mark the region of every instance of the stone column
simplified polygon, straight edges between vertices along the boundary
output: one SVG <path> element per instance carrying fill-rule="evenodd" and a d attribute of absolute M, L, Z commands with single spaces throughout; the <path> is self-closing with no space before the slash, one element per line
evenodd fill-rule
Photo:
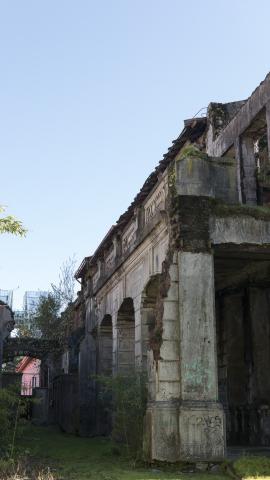
<path fill-rule="evenodd" d="M 218 402 L 218 389 L 216 343 L 215 318 L 214 300 L 215 296 L 213 255 L 208 252 L 201 252 L 197 253 L 184 251 L 178 253 L 179 275 L 179 311 L 180 333 L 180 393 L 179 428 L 180 460 L 214 461 L 223 459 L 224 455 L 225 436 L 224 429 L 224 415 L 222 407 Z"/>
<path fill-rule="evenodd" d="M 148 455 L 152 459 L 168 461 L 218 461 L 223 459 L 225 447 L 224 412 L 218 401 L 217 357 L 216 346 L 214 264 L 210 239 L 209 226 L 212 204 L 211 198 L 220 193 L 217 187 L 224 179 L 230 199 L 230 174 L 229 169 L 220 170 L 217 164 L 202 154 L 199 158 L 193 157 L 179 160 L 176 164 L 176 181 L 171 193 L 170 218 L 170 246 L 166 261 L 169 266 L 162 274 L 162 281 L 166 292 L 162 302 L 161 346 L 158 352 L 153 349 L 149 353 L 149 374 L 151 386 L 151 399 L 149 403 L 146 418 L 146 443 Z M 236 185 L 235 177 L 232 185 Z"/>
<path fill-rule="evenodd" d="M 267 131 L 268 149 L 268 154 L 269 162 L 270 164 L 270 102 L 268 102 L 266 106 L 266 117 Z"/>
<path fill-rule="evenodd" d="M 242 203 L 242 177 L 241 179 L 242 173 L 242 168 L 241 149 L 241 144 L 240 137 L 237 137 L 234 143 L 235 152 L 235 156 L 237 167 L 236 173 L 237 175 L 237 190 L 239 203 Z"/>
<path fill-rule="evenodd" d="M 148 351 L 149 398 L 145 424 L 145 434 L 144 449 L 146 456 L 152 460 L 175 462 L 180 460 L 179 439 L 179 402 L 180 388 L 179 365 L 179 327 L 178 296 L 178 272 L 177 255 L 175 255 L 173 262 L 169 268 L 170 286 L 166 296 L 163 301 L 163 307 L 162 326 L 156 333 L 158 342 L 159 335 L 162 335 L 162 341 L 159 352 Z"/>
<path fill-rule="evenodd" d="M 242 195 L 244 203 L 252 205 L 257 205 L 257 195 L 256 172 L 256 164 L 253 138 L 245 136 L 241 139 L 241 145 L 242 167 L 242 176 L 243 174 L 242 182 L 243 188 Z"/>

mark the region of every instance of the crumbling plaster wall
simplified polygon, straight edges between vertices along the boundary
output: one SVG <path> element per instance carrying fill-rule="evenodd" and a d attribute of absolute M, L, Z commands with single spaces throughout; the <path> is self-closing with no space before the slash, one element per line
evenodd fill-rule
<path fill-rule="evenodd" d="M 100 433 L 101 424 L 98 419 L 97 398 L 98 386 L 94 376 L 100 372 L 99 360 L 103 361 L 101 357 L 105 353 L 100 350 L 103 343 L 99 341 L 101 323 L 106 315 L 110 315 L 112 320 L 112 373 L 117 374 L 118 337 L 117 318 L 119 310 L 124 300 L 129 298 L 133 300 L 135 327 L 135 363 L 138 367 L 142 365 L 148 333 L 144 328 L 141 318 L 142 300 L 142 295 L 145 287 L 150 278 L 161 272 L 162 263 L 165 259 L 168 242 L 168 234 L 166 220 L 158 222 L 146 238 L 102 287 L 93 296 L 89 296 L 88 290 L 84 292 L 85 298 L 86 324 L 86 335 L 80 346 L 79 364 L 80 404 L 80 434 L 91 434 Z"/>
<path fill-rule="evenodd" d="M 117 318 L 118 312 L 125 298 L 130 298 L 133 300 L 135 320 L 135 360 L 137 365 L 140 365 L 142 358 L 142 340 L 141 303 L 144 289 L 151 276 L 161 272 L 161 267 L 166 255 L 168 240 L 167 224 L 163 222 L 156 227 L 147 238 L 103 287 L 99 290 L 94 298 L 87 300 L 87 332 L 91 335 L 95 330 L 98 332 L 99 327 L 105 315 L 111 315 L 113 328 L 113 370 L 116 371 L 117 329 Z"/>

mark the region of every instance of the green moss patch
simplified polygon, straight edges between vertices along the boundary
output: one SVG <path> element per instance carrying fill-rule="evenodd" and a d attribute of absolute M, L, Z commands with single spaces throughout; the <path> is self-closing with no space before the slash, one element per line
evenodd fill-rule
<path fill-rule="evenodd" d="M 226 217 L 224 216 L 240 217 L 249 216 L 259 220 L 270 221 L 270 207 L 264 206 L 259 206 L 237 205 L 231 205 L 220 203 L 212 200 L 212 212 L 217 216 Z"/>

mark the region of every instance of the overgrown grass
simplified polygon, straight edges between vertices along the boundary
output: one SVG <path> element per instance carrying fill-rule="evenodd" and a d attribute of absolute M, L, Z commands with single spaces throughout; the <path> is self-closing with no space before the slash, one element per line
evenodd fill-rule
<path fill-rule="evenodd" d="M 18 434 L 22 433 L 22 429 L 24 422 L 22 417 L 26 414 L 27 408 L 27 399 L 20 396 L 20 384 L 14 384 L 0 390 L 0 459 L 7 458 L 13 458 L 15 441 Z"/>
<path fill-rule="evenodd" d="M 234 462 L 234 470 L 238 477 L 244 480 L 250 480 L 257 479 L 270 480 L 270 458 L 257 456 L 246 456 L 239 459 Z"/>
<path fill-rule="evenodd" d="M 8 465 L 5 473 L 5 465 L 0 463 L 0 480 L 227 480 L 230 478 L 224 474 L 210 473 L 183 473 L 183 465 L 154 466 L 149 468 L 142 464 L 133 467 L 125 449 L 105 438 L 82 438 L 60 432 L 56 427 L 36 427 L 29 425 L 25 430 L 24 437 L 19 439 L 17 446 L 26 456 L 26 462 L 19 465 L 15 462 Z M 270 480 L 270 458 L 255 456 L 245 456 L 235 461 L 233 466 L 236 478 L 244 480 Z"/>
<path fill-rule="evenodd" d="M 29 426 L 25 433 L 23 441 L 20 439 L 20 444 L 23 449 L 31 452 L 30 459 L 34 465 L 39 464 L 45 473 L 49 466 L 51 474 L 49 475 L 53 475 L 50 480 L 158 480 L 224 480 L 229 478 L 223 475 L 199 473 L 195 474 L 187 474 L 181 473 L 181 466 L 175 467 L 159 467 L 147 468 L 143 465 L 133 468 L 125 451 L 109 440 L 104 438 L 81 438 L 59 432 L 56 428 L 50 427 L 37 427 Z M 40 480 L 48 480 L 48 477 L 40 477 Z M 14 478 L 8 480 L 15 480 L 15 476 Z"/>

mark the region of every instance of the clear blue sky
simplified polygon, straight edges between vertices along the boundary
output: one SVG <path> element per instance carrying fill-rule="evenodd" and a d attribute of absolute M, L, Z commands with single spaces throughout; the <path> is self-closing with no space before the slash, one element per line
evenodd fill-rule
<path fill-rule="evenodd" d="M 191 117 L 211 101 L 231 101 L 247 97 L 270 70 L 270 0 L 196 0 L 192 2 L 175 0 L 0 0 L 0 139 L 1 183 L 0 204 L 8 205 L 8 212 L 21 218 L 29 230 L 26 239 L 18 239 L 8 235 L 1 235 L 0 288 L 15 289 L 16 306 L 20 307 L 23 291 L 31 289 L 48 289 L 51 282 L 56 282 L 60 266 L 69 256 L 76 255 L 78 262 L 92 253 L 106 232 L 130 203 L 144 181 L 183 127 L 183 119 Z"/>

